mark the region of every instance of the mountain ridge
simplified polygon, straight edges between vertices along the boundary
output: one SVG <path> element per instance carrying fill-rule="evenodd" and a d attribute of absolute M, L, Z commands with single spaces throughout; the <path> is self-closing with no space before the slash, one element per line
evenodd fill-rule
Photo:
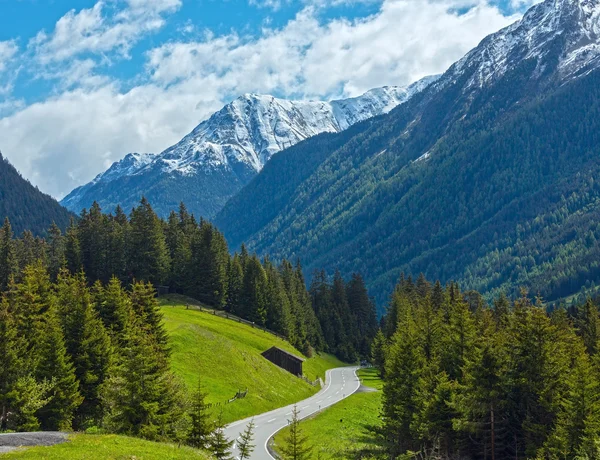
<path fill-rule="evenodd" d="M 234 247 L 245 241 L 249 250 L 274 257 L 300 257 L 308 271 L 318 267 L 340 268 L 344 276 L 356 270 L 367 275 L 369 284 L 382 306 L 401 272 L 424 273 L 430 279 L 453 280 L 492 295 L 501 290 L 516 292 L 521 284 L 556 299 L 581 287 L 585 240 L 579 232 L 596 232 L 594 225 L 596 188 L 584 186 L 577 175 L 588 178 L 597 165 L 589 147 L 598 146 L 595 100 L 600 96 L 593 86 L 598 82 L 596 43 L 585 42 L 598 27 L 598 2 L 547 1 L 531 8 L 522 20 L 486 38 L 420 94 L 370 123 L 360 125 L 346 142 L 319 153 L 318 164 L 306 169 L 300 160 L 308 152 L 321 149 L 320 139 L 311 139 L 296 147 L 304 149 L 304 155 L 289 149 L 277 155 L 288 158 L 270 162 L 214 219 Z M 271 198 L 289 187 L 278 179 L 282 162 L 288 170 L 306 170 L 306 174 L 280 203 Z M 561 200 L 557 190 L 587 207 L 575 206 L 560 214 Z M 585 47 L 586 59 L 572 63 Z M 557 278 L 544 288 L 544 275 Z M 532 261 L 522 249 L 525 244 L 534 256 Z M 586 219 L 576 219 L 577 213 L 585 213 Z M 557 250 L 547 243 L 556 239 Z M 260 203 L 259 210 L 253 209 L 251 203 Z M 507 56 L 506 66 L 497 65 Z M 592 263 L 588 271 L 597 273 Z M 567 114 L 559 107 L 569 107 Z"/>
<path fill-rule="evenodd" d="M 439 76 L 429 76 L 405 87 L 388 86 L 371 90 L 358 97 L 327 102 L 319 101 L 290 101 L 267 95 L 247 94 L 239 97 L 201 123 L 178 143 L 159 154 L 144 154 L 132 153 L 110 167 L 89 183 L 75 189 L 60 202 L 75 212 L 97 200 L 103 207 L 111 208 L 119 204 L 126 208 L 150 190 L 149 198 L 160 214 L 165 215 L 181 201 L 185 201 L 192 212 L 210 218 L 225 201 L 257 174 L 275 153 L 318 134 L 329 132 L 339 132 L 358 122 L 389 111 L 399 104 L 404 103 L 435 80 Z M 178 193 L 171 183 L 173 178 L 183 181 L 193 189 L 192 194 Z M 159 202 L 166 198 L 171 201 L 163 207 Z M 217 186 L 216 181 L 225 182 Z"/>

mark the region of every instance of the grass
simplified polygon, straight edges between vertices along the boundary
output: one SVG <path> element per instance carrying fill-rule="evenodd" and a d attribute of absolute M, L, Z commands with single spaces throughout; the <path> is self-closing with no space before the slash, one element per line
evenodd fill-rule
<path fill-rule="evenodd" d="M 323 460 L 347 458 L 354 458 L 351 454 L 360 451 L 368 451 L 372 444 L 372 437 L 369 432 L 368 428 L 379 424 L 379 416 L 381 404 L 381 391 L 374 392 L 362 392 L 356 393 L 331 407 L 301 422 L 300 426 L 309 443 L 313 447 L 312 456 Z M 357 372 L 365 386 L 381 390 L 382 382 L 375 369 L 361 369 Z M 274 441 L 274 448 L 284 443 L 290 429 L 286 428 L 276 435 Z"/>
<path fill-rule="evenodd" d="M 272 346 L 276 346 L 301 356 L 300 352 L 285 341 L 267 332 L 193 308 L 193 301 L 180 296 L 169 296 L 161 299 L 161 308 L 170 338 L 172 368 L 185 382 L 190 390 L 196 389 L 200 375 L 209 403 L 222 403 L 233 397 L 238 390 L 248 389 L 248 395 L 231 403 L 215 407 L 215 413 L 223 408 L 223 421 L 227 423 L 261 413 L 305 399 L 318 391 L 318 387 L 314 387 L 262 358 L 261 353 Z M 0 455 L 2 459 L 99 459 L 158 460 L 175 459 L 209 459 L 204 452 L 163 443 L 155 443 L 125 436 L 73 434 L 69 442 L 49 447 L 35 447 Z M 347 365 L 330 355 L 322 354 L 306 360 L 303 367 L 305 375 L 313 381 L 318 377 L 324 378 L 327 369 Z M 191 304 L 190 310 L 186 308 L 185 304 Z"/>
<path fill-rule="evenodd" d="M 171 358 L 173 370 L 183 379 L 190 390 L 196 389 L 199 377 L 208 395 L 208 403 L 223 403 L 234 396 L 239 390 L 250 390 L 245 398 L 220 406 L 223 410 L 223 421 L 227 423 L 261 413 L 305 399 L 318 391 L 318 387 L 312 386 L 271 363 L 261 356 L 262 352 L 274 345 L 298 355 L 302 354 L 285 341 L 269 333 L 235 321 L 190 308 L 186 309 L 182 298 L 169 297 L 161 301 L 165 324 L 170 337 L 172 352 Z M 303 367 L 305 375 L 312 380 L 324 376 L 327 369 L 344 366 L 342 362 L 329 355 L 323 354 L 306 360 Z"/>
<path fill-rule="evenodd" d="M 179 459 L 186 460 L 190 459 L 199 460 L 209 459 L 208 454 L 188 447 L 181 447 L 171 444 L 153 442 L 125 436 L 75 434 L 70 436 L 69 442 L 47 447 L 33 447 L 4 454 L 0 454 L 0 458 L 7 460 L 11 459 L 60 460 L 66 459 L 73 460 L 158 460 Z"/>

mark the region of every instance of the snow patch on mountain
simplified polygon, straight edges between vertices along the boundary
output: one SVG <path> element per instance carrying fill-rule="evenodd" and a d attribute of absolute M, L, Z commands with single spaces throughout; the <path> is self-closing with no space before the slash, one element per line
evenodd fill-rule
<path fill-rule="evenodd" d="M 328 102 L 320 101 L 293 101 L 276 98 L 269 95 L 245 94 L 230 103 L 201 123 L 178 143 L 159 154 L 144 154 L 132 153 L 116 163 L 89 183 L 72 191 L 61 203 L 69 209 L 78 210 L 82 198 L 89 189 L 100 182 L 108 183 L 125 176 L 141 175 L 152 172 L 171 175 L 192 176 L 201 173 L 210 175 L 217 170 L 226 169 L 244 174 L 257 174 L 274 154 L 320 133 L 341 131 L 356 123 L 378 115 L 385 114 L 406 101 L 438 79 L 438 75 L 424 78 L 406 87 L 388 86 L 371 90 L 358 97 Z"/>
<path fill-rule="evenodd" d="M 457 80 L 460 75 L 468 69 L 475 69 L 465 89 L 480 88 L 498 80 L 512 67 L 528 59 L 535 59 L 538 64 L 538 74 L 543 73 L 547 64 L 554 58 L 558 59 L 557 67 L 560 78 L 564 80 L 574 77 L 597 67 L 600 63 L 600 0 L 547 0 L 530 8 L 520 20 L 494 34 L 489 35 L 477 46 L 451 67 L 447 73 L 436 83 L 437 88 L 442 88 Z"/>

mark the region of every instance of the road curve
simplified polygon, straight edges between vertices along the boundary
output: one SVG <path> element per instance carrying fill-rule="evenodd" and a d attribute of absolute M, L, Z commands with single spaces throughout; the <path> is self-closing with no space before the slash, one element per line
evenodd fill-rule
<path fill-rule="evenodd" d="M 255 449 L 249 460 L 263 460 L 274 459 L 268 450 L 268 442 L 271 437 L 284 427 L 288 425 L 294 404 L 232 423 L 226 427 L 225 433 L 228 438 L 235 441 L 234 448 L 232 452 L 233 456 L 238 460 L 237 440 L 250 420 L 254 419 L 255 424 L 254 439 Z M 326 384 L 317 394 L 296 404 L 301 420 L 317 412 L 338 402 L 356 392 L 360 386 L 360 381 L 356 374 L 358 367 L 345 367 L 328 370 L 326 374 Z"/>

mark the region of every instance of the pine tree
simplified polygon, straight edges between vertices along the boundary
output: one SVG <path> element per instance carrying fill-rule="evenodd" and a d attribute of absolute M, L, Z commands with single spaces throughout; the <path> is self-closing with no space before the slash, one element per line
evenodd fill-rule
<path fill-rule="evenodd" d="M 56 431 L 70 430 L 75 412 L 82 402 L 84 398 L 80 395 L 73 365 L 67 353 L 62 331 L 55 311 L 51 310 L 45 315 L 46 317 L 43 340 L 40 351 L 41 355 L 40 363 L 36 372 L 38 380 L 52 381 L 51 400 L 37 412 L 37 416 L 40 421 L 42 429 Z"/>
<path fill-rule="evenodd" d="M 152 336 L 148 334 L 132 319 L 126 333 L 125 344 L 120 353 L 119 361 L 111 375 L 102 388 L 102 400 L 106 411 L 104 423 L 110 430 L 137 435 L 151 440 L 168 439 L 178 425 L 178 421 L 183 415 L 181 411 L 182 397 L 182 388 L 174 379 L 170 371 L 163 363 L 164 357 L 158 352 Z"/>
<path fill-rule="evenodd" d="M 94 293 L 96 309 L 107 330 L 111 332 L 117 341 L 122 341 L 125 332 L 129 324 L 133 309 L 130 296 L 123 288 L 120 281 L 114 275 L 104 288 L 98 281 L 94 286 Z"/>
<path fill-rule="evenodd" d="M 82 268 L 81 250 L 79 238 L 78 229 L 73 218 L 71 218 L 71 221 L 66 233 L 65 250 L 66 267 L 72 274 L 79 272 Z"/>
<path fill-rule="evenodd" d="M 68 352 L 72 359 L 75 367 L 75 374 L 79 383 L 79 390 L 84 399 L 77 412 L 75 422 L 75 428 L 83 426 L 88 422 L 93 423 L 98 422 L 102 415 L 100 392 L 102 385 L 108 377 L 113 359 L 113 351 L 109 336 L 102 322 L 93 307 L 90 292 L 83 274 L 72 276 L 63 272 L 59 277 L 57 285 L 58 311 Z"/>
<path fill-rule="evenodd" d="M 285 444 L 279 448 L 284 460 L 307 460 L 311 458 L 312 447 L 308 445 L 308 438 L 304 435 L 300 426 L 299 411 L 295 405 L 292 411 L 292 418 L 289 422 L 289 431 L 285 439 Z"/>
<path fill-rule="evenodd" d="M 6 290 L 12 277 L 17 274 L 18 266 L 15 244 L 13 240 L 13 234 L 9 219 L 5 218 L 3 226 L 0 229 L 0 291 Z"/>
<path fill-rule="evenodd" d="M 251 455 L 255 448 L 255 445 L 251 443 L 254 441 L 254 429 L 255 427 L 254 420 L 251 420 L 246 427 L 245 431 L 242 433 L 240 433 L 238 448 L 240 454 L 239 458 L 240 460 L 249 459 Z"/>
<path fill-rule="evenodd" d="M 222 421 L 222 413 L 220 413 L 215 425 L 215 427 L 210 437 L 209 444 L 209 452 L 218 460 L 232 460 L 233 458 L 230 453 L 233 444 L 233 440 L 228 440 L 224 432 L 224 425 Z"/>
<path fill-rule="evenodd" d="M 133 284 L 131 296 L 131 301 L 134 312 L 139 319 L 143 329 L 148 333 L 152 335 L 157 350 L 167 359 L 169 352 L 168 335 L 162 321 L 163 316 L 156 298 L 156 292 L 151 283 L 138 283 Z"/>
<path fill-rule="evenodd" d="M 592 355 L 596 354 L 599 340 L 600 340 L 600 321 L 597 307 L 589 298 L 578 310 L 578 316 L 576 324 L 579 332 L 583 340 L 588 353 Z"/>
<path fill-rule="evenodd" d="M 226 311 L 235 314 L 240 314 L 244 272 L 237 252 L 230 260 L 228 264 L 228 276 L 227 299 L 225 307 Z"/>
<path fill-rule="evenodd" d="M 5 297 L 0 300 L 0 431 L 7 430 L 9 421 L 7 416 L 11 410 L 10 404 L 11 398 L 15 391 L 17 381 L 31 370 L 26 367 L 23 359 L 23 355 L 25 351 L 26 343 L 23 336 L 19 334 L 17 324 L 13 315 L 9 309 L 9 304 Z"/>
<path fill-rule="evenodd" d="M 190 446 L 201 449 L 206 449 L 209 445 L 210 437 L 213 430 L 213 426 L 210 417 L 209 407 L 206 401 L 207 394 L 205 393 L 200 380 L 196 389 L 192 396 L 189 413 L 191 418 L 191 423 L 190 432 L 188 433 L 187 442 Z"/>
<path fill-rule="evenodd" d="M 60 229 L 54 222 L 48 231 L 48 246 L 47 248 L 48 252 L 47 256 L 48 262 L 48 270 L 52 280 L 56 280 L 59 272 L 65 265 L 65 242 Z"/>
<path fill-rule="evenodd" d="M 130 267 L 134 278 L 139 281 L 146 281 L 158 285 L 166 281 L 170 267 L 169 255 L 161 220 L 157 216 L 146 199 L 142 198 L 140 205 L 132 210 L 130 221 L 131 230 L 130 249 Z"/>
<path fill-rule="evenodd" d="M 386 350 L 387 346 L 386 339 L 384 335 L 381 330 L 378 330 L 371 347 L 372 352 L 371 359 L 372 364 L 377 368 L 382 378 L 386 377 L 385 376 L 385 362 Z"/>

